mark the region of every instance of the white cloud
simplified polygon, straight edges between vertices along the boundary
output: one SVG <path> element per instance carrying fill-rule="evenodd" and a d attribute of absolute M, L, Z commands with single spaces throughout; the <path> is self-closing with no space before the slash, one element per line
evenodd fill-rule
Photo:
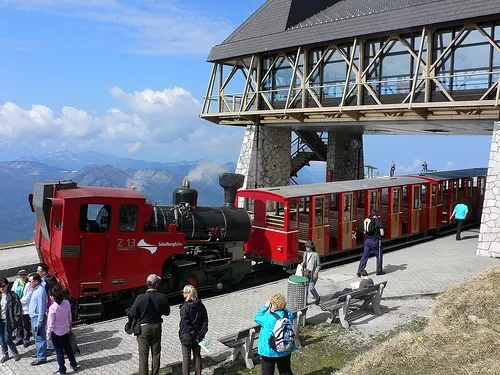
<path fill-rule="evenodd" d="M 14 142 L 25 141 L 31 143 L 36 143 L 45 148 L 65 148 L 79 150 L 95 149 L 109 153 L 133 153 L 139 157 L 156 158 L 192 159 L 202 157 L 208 157 L 221 160 L 236 159 L 244 129 L 229 127 L 220 127 L 198 118 L 202 105 L 187 91 L 180 87 L 158 91 L 147 89 L 128 94 L 118 87 L 112 87 L 109 92 L 124 103 L 124 109 L 110 108 L 101 114 L 67 106 L 63 107 L 59 113 L 44 105 L 37 104 L 26 110 L 11 102 L 0 104 L 0 138 Z"/>
<path fill-rule="evenodd" d="M 178 6 L 176 1 L 170 0 L 65 0 L 2 0 L 0 6 L 56 15 L 74 20 L 91 21 L 94 25 L 78 25 L 79 27 L 88 28 L 95 32 L 106 33 L 106 38 L 97 38 L 101 41 L 106 39 L 110 46 L 116 48 L 113 36 L 124 37 L 127 42 L 122 48 L 132 53 L 145 54 L 180 54 L 207 53 L 211 46 L 220 42 L 236 27 L 228 22 L 215 19 L 196 11 L 189 7 L 189 3 Z"/>
<path fill-rule="evenodd" d="M 218 163 L 211 161 L 202 161 L 196 168 L 189 172 L 187 177 L 191 182 L 196 181 L 210 181 L 214 183 L 218 181 L 219 174 L 226 171 L 223 166 Z"/>
<path fill-rule="evenodd" d="M 453 169 L 456 165 L 454 162 L 450 161 L 448 161 L 444 169 L 447 170 Z"/>
<path fill-rule="evenodd" d="M 396 163 L 396 169 L 400 172 L 404 174 L 409 174 L 419 172 L 421 171 L 421 167 L 423 162 L 421 159 L 414 159 L 412 164 L 410 165 L 404 165 L 398 166 Z M 389 169 L 386 170 L 389 171 Z"/>

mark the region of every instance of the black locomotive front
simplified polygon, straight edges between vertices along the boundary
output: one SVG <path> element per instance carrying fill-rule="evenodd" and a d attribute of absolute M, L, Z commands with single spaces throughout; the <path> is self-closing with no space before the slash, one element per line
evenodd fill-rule
<path fill-rule="evenodd" d="M 174 190 L 171 206 L 156 206 L 150 222 L 157 230 L 163 230 L 170 224 L 175 224 L 178 231 L 186 234 L 186 244 L 202 244 L 220 242 L 241 241 L 246 242 L 251 235 L 252 225 L 251 219 L 246 210 L 235 207 L 234 203 L 237 189 L 243 185 L 244 176 L 231 173 L 222 173 L 219 177 L 219 184 L 224 188 L 225 204 L 220 207 L 209 207 L 197 206 L 198 191 L 189 187 L 189 182 L 185 180 L 183 186 Z"/>

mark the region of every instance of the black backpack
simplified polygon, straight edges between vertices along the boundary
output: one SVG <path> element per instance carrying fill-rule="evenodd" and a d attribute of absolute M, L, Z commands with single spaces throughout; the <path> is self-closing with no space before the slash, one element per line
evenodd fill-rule
<path fill-rule="evenodd" d="M 366 234 L 367 235 L 372 236 L 376 234 L 377 227 L 375 223 L 375 220 L 371 218 L 367 218 L 364 220 L 364 224 L 363 227 Z"/>

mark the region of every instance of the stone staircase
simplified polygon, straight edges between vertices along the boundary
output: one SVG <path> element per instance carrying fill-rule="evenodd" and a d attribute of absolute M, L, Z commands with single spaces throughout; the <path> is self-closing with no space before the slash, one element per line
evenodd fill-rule
<path fill-rule="evenodd" d="M 326 161 L 327 153 L 327 144 L 326 144 L 328 133 L 324 132 L 308 131 L 301 130 L 299 131 L 295 131 L 296 137 L 293 139 L 291 147 L 292 152 L 291 155 L 291 170 L 290 177 L 298 177 L 297 172 L 305 166 L 309 166 L 309 161 Z"/>

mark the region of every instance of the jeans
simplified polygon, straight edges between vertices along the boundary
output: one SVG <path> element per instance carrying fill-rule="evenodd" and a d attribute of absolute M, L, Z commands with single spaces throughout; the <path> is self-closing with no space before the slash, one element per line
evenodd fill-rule
<path fill-rule="evenodd" d="M 182 371 L 183 375 L 190 375 L 190 368 L 191 350 L 194 358 L 195 366 L 195 375 L 201 375 L 202 364 L 201 351 L 201 347 L 197 344 L 190 345 L 182 345 L 182 354 L 183 358 L 182 367 Z"/>
<path fill-rule="evenodd" d="M 17 348 L 16 348 L 12 339 L 12 332 L 10 328 L 8 323 L 0 319 L 0 339 L 2 350 L 2 354 L 4 355 L 8 354 L 8 348 L 10 348 L 13 354 L 18 354 Z"/>
<path fill-rule="evenodd" d="M 38 317 L 32 317 L 31 319 L 32 331 L 35 338 L 35 342 L 37 358 L 38 361 L 46 361 L 47 350 L 46 337 L 46 318 L 42 321 L 42 325 L 37 330 L 37 323 Z"/>
<path fill-rule="evenodd" d="M 161 339 L 162 327 L 160 322 L 156 324 L 148 324 L 141 326 L 141 334 L 137 338 L 139 354 L 139 375 L 149 375 L 148 363 L 150 348 L 152 353 L 152 375 L 159 375 L 160 367 Z"/>
<path fill-rule="evenodd" d="M 456 239 L 459 240 L 461 239 L 461 233 L 464 220 L 465 219 L 456 219 L 456 226 L 457 230 L 456 235 Z"/>
<path fill-rule="evenodd" d="M 312 280 L 312 278 L 309 282 L 308 287 L 309 291 L 313 297 L 314 297 L 316 301 L 319 301 L 320 299 L 320 297 L 315 287 L 317 280 Z"/>
<path fill-rule="evenodd" d="M 382 252 L 380 240 L 376 238 L 367 238 L 365 241 L 364 248 L 360 263 L 358 269 L 358 273 L 365 269 L 367 264 L 368 258 L 372 252 L 376 255 L 377 262 L 376 272 L 379 273 L 383 271 L 382 267 L 383 261 L 383 252 Z"/>
<path fill-rule="evenodd" d="M 31 323 L 30 318 L 28 314 L 23 314 L 22 317 L 21 322 L 21 326 L 18 328 L 16 337 L 16 341 L 21 342 L 21 341 L 25 344 L 29 343 L 31 334 Z"/>
<path fill-rule="evenodd" d="M 262 375 L 274 375 L 275 371 L 275 367 L 277 364 L 278 371 L 280 375 L 293 375 L 291 368 L 291 354 L 283 357 L 269 357 L 261 356 L 261 363 Z"/>
<path fill-rule="evenodd" d="M 59 367 L 58 371 L 61 375 L 66 373 L 64 354 L 66 354 L 69 360 L 71 367 L 75 368 L 77 367 L 77 363 L 69 341 L 69 333 L 61 336 L 57 335 L 52 331 L 51 337 L 54 347 L 56 354 L 57 360 Z"/>

